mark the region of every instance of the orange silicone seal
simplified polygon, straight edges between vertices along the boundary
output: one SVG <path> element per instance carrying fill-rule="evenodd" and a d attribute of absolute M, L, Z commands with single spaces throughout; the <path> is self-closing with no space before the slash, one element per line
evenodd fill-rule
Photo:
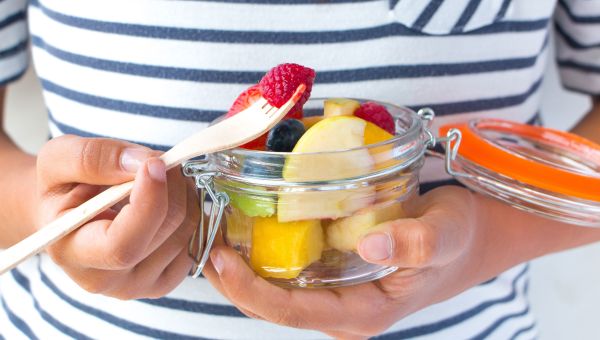
<path fill-rule="evenodd" d="M 493 119 L 484 119 L 468 123 L 444 125 L 440 129 L 440 135 L 446 135 L 449 129 L 455 128 L 461 131 L 462 140 L 457 153 L 467 160 L 491 171 L 513 179 L 528 185 L 556 193 L 600 202 L 600 173 L 596 176 L 579 173 L 570 171 L 534 160 L 514 153 L 508 152 L 498 145 L 486 139 L 476 131 L 490 130 L 509 133 L 516 136 L 545 143 L 545 144 L 568 150 L 579 158 L 584 159 L 600 167 L 600 146 L 582 137 L 562 131 L 546 128 Z"/>

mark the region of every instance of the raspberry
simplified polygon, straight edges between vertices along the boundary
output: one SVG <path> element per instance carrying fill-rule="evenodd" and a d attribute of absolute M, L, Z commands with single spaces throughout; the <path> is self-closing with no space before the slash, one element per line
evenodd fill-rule
<path fill-rule="evenodd" d="M 395 134 L 395 124 L 394 120 L 392 116 L 384 106 L 373 102 L 365 102 L 355 111 L 354 115 L 365 120 L 370 122 L 380 127 L 388 132 L 393 135 Z"/>
<path fill-rule="evenodd" d="M 291 98 L 297 88 L 301 84 L 306 84 L 306 89 L 300 99 L 290 111 L 293 114 L 301 110 L 303 105 L 308 99 L 310 95 L 315 76 L 315 70 L 296 64 L 289 63 L 279 65 L 273 68 L 263 77 L 259 83 L 260 90 L 264 98 L 272 105 L 276 107 L 280 107 Z"/>

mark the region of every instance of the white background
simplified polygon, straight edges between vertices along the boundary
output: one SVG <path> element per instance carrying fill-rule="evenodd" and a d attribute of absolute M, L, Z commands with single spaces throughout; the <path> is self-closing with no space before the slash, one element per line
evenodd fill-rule
<path fill-rule="evenodd" d="M 592 339 L 600 337 L 600 245 L 593 245 L 562 253 L 544 257 L 533 262 L 530 289 L 533 310 L 537 314 L 542 339 Z M 33 154 L 45 142 L 48 136 L 45 112 L 40 93 L 39 85 L 31 69 L 26 77 L 10 88 L 6 118 L 9 133 L 13 136 L 24 149 Z M 589 101 L 586 97 L 565 92 L 560 88 L 554 63 L 550 61 L 544 86 L 544 100 L 542 108 L 543 118 L 548 126 L 567 129 L 573 125 L 589 107 Z"/>

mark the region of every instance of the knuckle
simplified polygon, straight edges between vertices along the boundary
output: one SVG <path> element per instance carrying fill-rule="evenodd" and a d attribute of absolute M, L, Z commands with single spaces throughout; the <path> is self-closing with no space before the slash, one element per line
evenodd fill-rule
<path fill-rule="evenodd" d="M 298 316 L 293 314 L 290 308 L 278 308 L 273 316 L 271 321 L 278 324 L 294 328 L 300 328 L 303 323 L 301 321 Z"/>
<path fill-rule="evenodd" d="M 63 252 L 58 249 L 57 250 L 58 245 L 59 244 L 52 246 L 51 246 L 47 248 L 47 253 L 50 257 L 52 261 L 60 267 L 64 267 L 68 265 L 68 259 L 65 255 L 64 257 L 64 252 Z"/>
<path fill-rule="evenodd" d="M 134 267 L 139 261 L 139 255 L 131 250 L 127 247 L 121 247 L 117 248 L 113 248 L 113 250 L 109 252 L 109 254 L 106 259 L 106 263 L 108 267 L 114 270 L 121 270 L 130 269 Z"/>
<path fill-rule="evenodd" d="M 110 281 L 106 279 L 102 280 L 84 280 L 86 279 L 77 281 L 77 283 L 81 288 L 90 293 L 95 294 L 100 294 L 104 293 L 108 290 L 109 286 L 108 281 Z"/>
<path fill-rule="evenodd" d="M 408 232 L 408 255 L 409 265 L 412 267 L 422 267 L 426 266 L 432 262 L 435 253 L 436 241 L 436 233 L 428 224 L 418 223 L 413 226 Z"/>
<path fill-rule="evenodd" d="M 102 165 L 102 160 L 105 159 L 109 151 L 99 139 L 82 138 L 78 149 L 79 151 L 79 169 L 82 173 L 90 175 L 97 175 L 101 173 Z"/>

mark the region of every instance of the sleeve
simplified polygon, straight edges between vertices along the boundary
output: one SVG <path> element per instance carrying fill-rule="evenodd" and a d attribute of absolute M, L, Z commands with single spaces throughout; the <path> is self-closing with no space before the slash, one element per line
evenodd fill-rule
<path fill-rule="evenodd" d="M 554 19 L 555 25 L 557 61 L 563 86 L 568 89 L 596 96 L 600 95 L 600 0 L 559 0 Z"/>
<path fill-rule="evenodd" d="M 0 0 L 0 87 L 5 85 L 17 79 L 24 73 L 27 68 L 29 59 L 27 51 L 28 45 L 28 33 L 26 19 L 27 0 Z"/>

